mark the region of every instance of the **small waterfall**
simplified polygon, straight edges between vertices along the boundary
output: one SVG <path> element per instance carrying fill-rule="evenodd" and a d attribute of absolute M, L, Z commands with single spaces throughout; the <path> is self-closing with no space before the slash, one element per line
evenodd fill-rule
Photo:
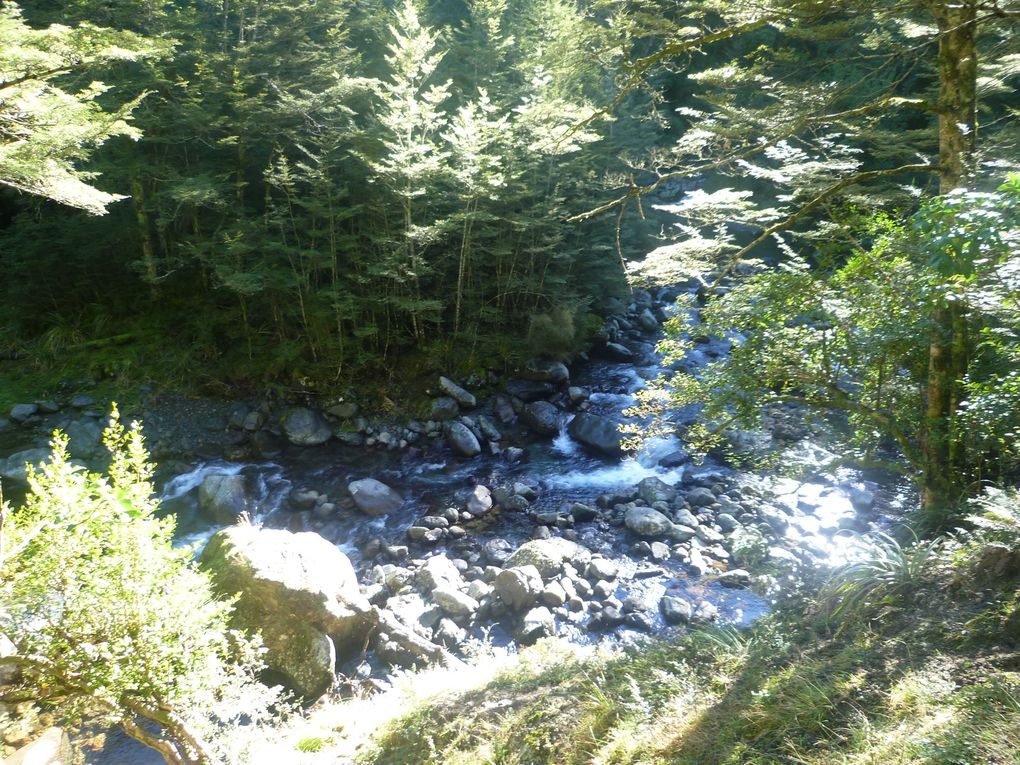
<path fill-rule="evenodd" d="M 579 445 L 570 436 L 567 430 L 570 423 L 573 419 L 573 414 L 560 418 L 560 427 L 559 432 L 552 442 L 552 450 L 557 453 L 564 456 L 569 457 L 576 455 L 579 450 Z"/>

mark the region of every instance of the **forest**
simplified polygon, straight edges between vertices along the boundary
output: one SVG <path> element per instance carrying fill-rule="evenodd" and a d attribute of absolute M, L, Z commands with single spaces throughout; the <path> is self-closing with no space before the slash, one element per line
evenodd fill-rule
<path fill-rule="evenodd" d="M 0 0 L 0 753 L 13 762 L 194 765 L 266 763 L 484 763 L 1016 765 L 1020 742 L 1020 1 L 988 0 Z"/>

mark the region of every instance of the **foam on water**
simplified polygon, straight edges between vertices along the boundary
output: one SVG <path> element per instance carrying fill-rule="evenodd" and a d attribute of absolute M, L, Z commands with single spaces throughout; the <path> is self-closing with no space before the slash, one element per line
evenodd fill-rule
<path fill-rule="evenodd" d="M 579 449 L 578 445 L 570 436 L 567 431 L 568 424 L 573 420 L 573 416 L 561 418 L 559 432 L 552 442 L 552 450 L 557 453 L 564 456 L 572 456 L 578 453 Z"/>
<path fill-rule="evenodd" d="M 211 461 L 197 464 L 192 470 L 175 477 L 166 483 L 159 499 L 166 500 L 175 499 L 181 497 L 200 486 L 206 477 L 213 475 L 236 475 L 249 465 L 230 463 L 223 461 Z"/>

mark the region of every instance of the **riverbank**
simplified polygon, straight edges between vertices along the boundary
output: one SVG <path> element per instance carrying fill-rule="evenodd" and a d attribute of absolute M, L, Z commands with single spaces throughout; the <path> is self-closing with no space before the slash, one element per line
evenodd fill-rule
<path fill-rule="evenodd" d="M 289 729 L 273 751 L 298 765 L 340 763 L 420 765 L 607 763 L 618 765 L 758 765 L 782 763 L 864 765 L 1014 765 L 1020 748 L 1020 636 L 1016 594 L 1018 568 L 988 568 L 989 547 L 977 542 L 955 547 L 952 541 L 933 554 L 923 547 L 899 549 L 908 558 L 930 553 L 927 563 L 915 568 L 915 577 L 844 610 L 847 599 L 815 584 L 784 598 L 777 609 L 746 631 L 705 629 L 655 641 L 621 652 L 599 653 L 551 640 L 504 659 L 483 655 L 471 673 L 410 675 L 388 693 L 365 700 L 325 705 Z M 876 585 L 876 577 L 855 579 L 858 588 Z M 1017 535 L 1008 547 L 1016 564 Z"/>

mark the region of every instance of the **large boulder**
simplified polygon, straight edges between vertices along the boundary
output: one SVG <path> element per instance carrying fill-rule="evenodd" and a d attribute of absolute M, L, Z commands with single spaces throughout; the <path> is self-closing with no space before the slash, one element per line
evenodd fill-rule
<path fill-rule="evenodd" d="M 199 488 L 199 510 L 209 521 L 219 524 L 232 524 L 248 508 L 247 482 L 245 477 L 239 474 L 229 475 L 207 475 Z"/>
<path fill-rule="evenodd" d="M 460 422 L 450 422 L 446 428 L 446 440 L 449 446 L 455 451 L 461 455 L 467 457 L 473 457 L 479 454 L 481 449 L 478 439 L 467 426 Z"/>
<path fill-rule="evenodd" d="M 527 425 L 536 433 L 540 435 L 556 435 L 560 429 L 560 411 L 552 403 L 545 401 L 536 401 L 523 407 L 522 416 Z"/>
<path fill-rule="evenodd" d="M 590 551 L 576 543 L 560 537 L 552 537 L 547 539 L 537 539 L 526 543 L 510 556 L 505 565 L 509 568 L 527 566 L 534 566 L 543 578 L 547 579 L 560 573 L 565 562 L 573 563 L 580 570 L 584 570 L 591 558 Z"/>
<path fill-rule="evenodd" d="M 404 500 L 394 489 L 375 479 L 367 478 L 348 483 L 348 489 L 358 509 L 368 515 L 378 516 L 387 515 L 396 511 L 403 505 Z"/>
<path fill-rule="evenodd" d="M 20 748 L 2 762 L 6 765 L 69 765 L 76 760 L 67 734 L 62 728 L 52 727 L 47 729 L 37 738 L 30 743 Z"/>
<path fill-rule="evenodd" d="M 312 446 L 321 445 L 332 438 L 333 432 L 329 424 L 320 412 L 304 407 L 292 407 L 284 412 L 280 419 L 280 425 L 286 437 L 292 444 L 300 446 Z"/>
<path fill-rule="evenodd" d="M 597 415 L 585 412 L 581 412 L 575 416 L 568 426 L 568 433 L 573 439 L 598 452 L 612 456 L 619 456 L 622 452 L 621 436 L 617 424 L 613 420 Z"/>
<path fill-rule="evenodd" d="M 267 649 L 266 664 L 271 671 L 278 673 L 295 692 L 309 700 L 317 699 L 333 682 L 335 657 L 357 648 L 375 624 L 374 611 L 360 592 L 353 566 L 341 551 L 317 534 L 258 528 L 248 525 L 236 525 L 216 533 L 201 555 L 200 564 L 209 571 L 217 590 L 224 595 L 238 596 L 233 618 L 236 627 L 261 631 Z"/>
<path fill-rule="evenodd" d="M 32 403 L 26 404 L 18 404 L 12 407 L 10 411 L 10 415 L 11 419 L 19 423 L 23 423 L 38 413 L 39 409 L 39 405 Z"/>
<path fill-rule="evenodd" d="M 27 469 L 26 465 L 30 464 L 35 467 L 39 467 L 43 463 L 50 461 L 50 450 L 43 448 L 37 448 L 21 451 L 11 455 L 5 459 L 0 459 L 0 477 L 13 481 L 24 482 L 27 478 Z"/>
<path fill-rule="evenodd" d="M 68 452 L 74 459 L 89 460 L 97 457 L 104 452 L 102 441 L 103 428 L 98 420 L 87 418 L 70 422 L 65 426 L 64 431 L 68 438 Z"/>
<path fill-rule="evenodd" d="M 663 537 L 673 531 L 674 524 L 667 516 L 651 508 L 639 506 L 627 510 L 624 517 L 625 526 L 639 536 L 646 538 L 658 538 Z"/>
<path fill-rule="evenodd" d="M 453 399 L 460 405 L 467 408 L 472 408 L 476 406 L 476 400 L 475 396 L 468 392 L 448 378 L 441 376 L 439 379 L 439 385 L 443 392 Z"/>

